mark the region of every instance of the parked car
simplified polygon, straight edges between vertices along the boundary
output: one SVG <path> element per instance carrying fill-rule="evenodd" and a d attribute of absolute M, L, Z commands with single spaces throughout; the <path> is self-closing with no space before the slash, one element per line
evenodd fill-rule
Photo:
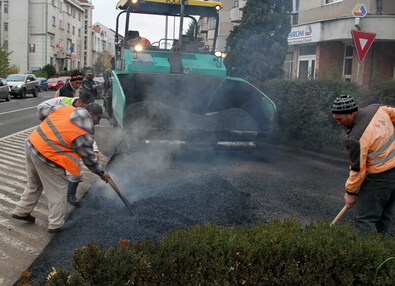
<path fill-rule="evenodd" d="M 60 76 L 62 77 L 58 77 L 58 81 L 59 79 L 62 83 L 62 85 L 69 81 L 69 79 L 72 77 L 68 76 Z"/>
<path fill-rule="evenodd" d="M 58 90 L 63 84 L 64 83 L 57 78 L 49 78 L 47 81 L 48 86 L 49 90 Z"/>
<path fill-rule="evenodd" d="M 48 86 L 47 79 L 43 77 L 39 77 L 37 78 L 38 82 L 39 91 L 45 90 L 43 91 L 48 91 Z"/>
<path fill-rule="evenodd" d="M 5 101 L 10 101 L 10 88 L 5 78 L 0 78 L 0 99 L 5 99 Z"/>
<path fill-rule="evenodd" d="M 6 79 L 10 88 L 10 94 L 16 97 L 20 96 L 21 98 L 25 98 L 27 94 L 31 94 L 35 97 L 37 97 L 39 90 L 38 83 L 37 79 L 34 74 L 10 74 Z"/>

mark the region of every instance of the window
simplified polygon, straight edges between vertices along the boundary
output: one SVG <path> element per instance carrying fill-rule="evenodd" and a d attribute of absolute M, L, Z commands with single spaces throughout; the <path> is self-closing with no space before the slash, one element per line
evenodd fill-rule
<path fill-rule="evenodd" d="M 72 26 L 72 34 L 75 35 L 75 26 Z"/>
<path fill-rule="evenodd" d="M 4 13 L 7 14 L 8 14 L 8 2 L 4 2 Z"/>
<path fill-rule="evenodd" d="M 325 4 L 331 4 L 334 3 L 341 2 L 344 0 L 325 0 Z"/>
<path fill-rule="evenodd" d="M 298 78 L 301 79 L 315 79 L 316 73 L 315 69 L 316 61 L 316 45 L 307 45 L 305 46 L 300 46 L 299 48 L 298 69 Z"/>
<path fill-rule="evenodd" d="M 305 46 L 300 46 L 299 54 L 300 56 L 307 55 L 315 55 L 316 53 L 316 45 L 309 45 Z"/>
<path fill-rule="evenodd" d="M 209 18 L 209 22 L 208 23 L 209 29 L 215 29 L 216 23 L 216 22 L 215 18 Z"/>
<path fill-rule="evenodd" d="M 67 32 L 70 33 L 70 24 L 68 22 L 67 27 Z"/>
<path fill-rule="evenodd" d="M 81 37 L 81 29 L 79 27 L 78 32 L 78 37 Z"/>
<path fill-rule="evenodd" d="M 6 22 L 4 22 L 4 31 L 8 31 L 8 23 Z"/>
<path fill-rule="evenodd" d="M 344 66 L 344 72 L 343 70 L 344 76 L 344 80 L 347 81 L 351 81 L 352 68 L 353 52 L 353 46 L 347 46 L 345 47 Z"/>
<path fill-rule="evenodd" d="M 56 24 L 56 17 L 54 16 L 52 16 L 52 26 L 54 26 L 55 28 Z"/>
<path fill-rule="evenodd" d="M 292 53 L 287 53 L 286 56 L 284 63 L 284 67 L 283 67 L 285 72 L 284 77 L 286 79 L 290 80 L 292 79 L 293 61 L 293 53 L 291 52 Z"/>

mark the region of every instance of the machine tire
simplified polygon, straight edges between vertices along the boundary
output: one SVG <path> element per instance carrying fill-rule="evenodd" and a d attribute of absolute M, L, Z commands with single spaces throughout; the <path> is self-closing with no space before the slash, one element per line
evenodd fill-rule
<path fill-rule="evenodd" d="M 34 90 L 33 94 L 32 92 L 33 96 L 33 97 L 37 97 L 39 92 L 38 88 L 36 87 Z"/>
<path fill-rule="evenodd" d="M 11 97 L 10 93 L 9 92 L 5 100 L 8 101 L 10 101 Z"/>
<path fill-rule="evenodd" d="M 21 98 L 24 98 L 22 99 L 26 98 L 26 90 L 24 87 L 21 92 L 21 96 L 20 94 Z"/>

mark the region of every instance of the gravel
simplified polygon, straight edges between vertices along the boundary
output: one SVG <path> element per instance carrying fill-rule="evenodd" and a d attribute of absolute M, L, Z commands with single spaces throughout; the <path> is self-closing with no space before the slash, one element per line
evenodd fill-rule
<path fill-rule="evenodd" d="M 132 204 L 134 212 L 132 216 L 111 187 L 98 179 L 82 200 L 82 206 L 73 212 L 71 218 L 76 223 L 74 227 L 58 234 L 30 268 L 33 283 L 47 276 L 52 267 L 61 267 L 72 270 L 70 263 L 75 249 L 82 247 L 94 240 L 106 248 L 116 245 L 121 238 L 134 242 L 149 239 L 159 240 L 165 233 L 183 226 L 190 226 L 212 222 L 225 226 L 236 225 L 253 225 L 259 222 L 268 222 L 273 219 L 283 219 L 294 217 L 304 225 L 321 219 L 330 223 L 343 206 L 344 183 L 348 175 L 348 161 L 327 160 L 317 154 L 312 156 L 302 152 L 289 151 L 278 146 L 263 145 L 261 150 L 253 153 L 233 152 L 186 152 L 175 156 L 160 148 L 146 152 L 137 152 L 129 155 L 123 154 L 113 157 L 108 166 L 108 170 L 120 189 Z M 339 223 L 350 223 L 352 211 L 348 211 L 341 219 Z"/>

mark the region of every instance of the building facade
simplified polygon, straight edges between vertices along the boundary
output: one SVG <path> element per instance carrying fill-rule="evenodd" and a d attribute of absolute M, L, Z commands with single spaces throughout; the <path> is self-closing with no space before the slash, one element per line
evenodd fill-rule
<path fill-rule="evenodd" d="M 93 29 L 92 22 L 93 5 L 91 0 L 0 0 L 0 42 L 10 53 L 10 63 L 18 68 L 21 73 L 39 70 L 45 65 L 50 64 L 54 66 L 58 72 L 93 66 L 98 53 L 106 49 L 114 55 L 114 36 L 107 28 L 100 24 L 100 30 Z"/>
<path fill-rule="evenodd" d="M 394 79 L 395 75 L 395 31 L 395 8 L 394 1 L 390 0 L 293 0 L 294 9 L 292 30 L 288 38 L 289 49 L 285 66 L 288 78 L 317 79 L 333 79 L 340 78 L 346 81 L 357 83 L 366 87 L 370 87 L 377 82 Z M 376 34 L 373 44 L 368 51 L 364 60 L 360 63 L 351 32 L 353 30 L 361 31 Z M 362 44 L 366 44 L 364 38 Z"/>
<path fill-rule="evenodd" d="M 115 31 L 111 29 L 110 29 L 98 22 L 97 22 L 93 24 L 92 31 L 92 37 L 93 41 L 92 52 L 93 52 L 92 57 L 94 63 L 97 59 L 105 50 L 109 52 L 111 55 L 115 55 Z"/>
<path fill-rule="evenodd" d="M 291 16 L 292 30 L 288 37 L 289 48 L 284 65 L 287 79 L 341 79 L 359 84 L 369 88 L 376 82 L 394 79 L 395 75 L 395 31 L 395 5 L 393 0 L 292 0 L 293 12 Z M 362 62 L 359 61 L 352 35 L 351 30 L 356 30 L 376 34 L 374 41 Z M 247 2 L 243 0 L 235 0 L 234 7 L 231 11 L 231 21 L 235 24 L 240 23 L 242 14 L 240 10 Z"/>

